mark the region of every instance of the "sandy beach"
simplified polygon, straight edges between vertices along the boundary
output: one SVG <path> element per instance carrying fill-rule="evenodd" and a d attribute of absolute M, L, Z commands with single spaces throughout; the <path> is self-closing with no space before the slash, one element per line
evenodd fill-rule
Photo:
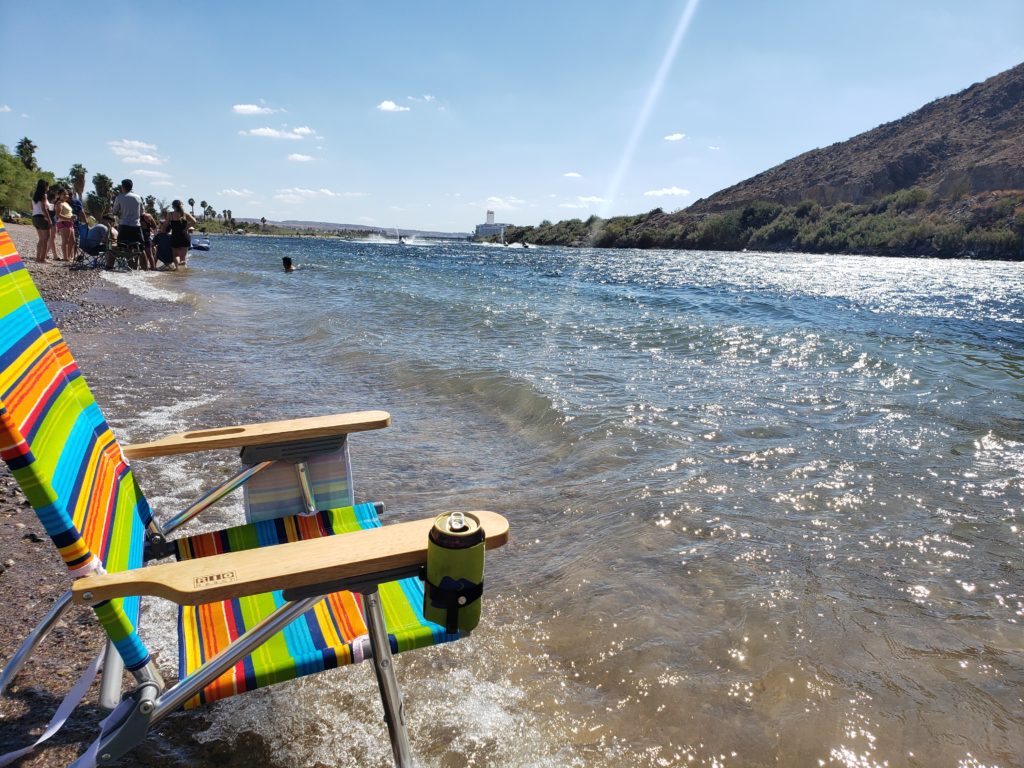
<path fill-rule="evenodd" d="M 0 660 L 4 663 L 70 583 L 61 560 L 6 466 L 0 464 L 0 600 L 6 607 L 0 627 Z M 103 634 L 89 609 L 73 607 L 51 632 L 0 701 L 0 754 L 24 746 L 40 735 L 63 697 L 103 644 Z M 74 329 L 115 319 L 116 309 L 89 301 L 89 291 L 100 276 L 97 270 L 72 270 L 63 262 L 36 263 L 34 259 L 36 236 L 33 227 L 5 224 L 45 301 L 74 350 Z M 98 734 L 98 723 L 106 713 L 95 705 L 98 686 L 96 682 L 62 731 L 17 764 L 25 768 L 64 766 L 74 760 Z M 121 764 L 160 766 L 193 763 L 201 748 L 205 760 L 213 760 L 217 747 L 199 746 L 183 733 L 204 729 L 202 715 L 177 714 L 158 730 L 171 735 L 169 740 L 156 732 Z M 226 752 L 216 758 L 219 764 L 233 765 L 232 755 Z M 191 721 L 188 729 L 175 728 L 174 721 L 180 717 Z"/>

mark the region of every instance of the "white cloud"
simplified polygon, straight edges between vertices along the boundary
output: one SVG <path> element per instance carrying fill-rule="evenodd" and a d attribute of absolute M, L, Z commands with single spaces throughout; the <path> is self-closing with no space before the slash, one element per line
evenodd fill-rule
<path fill-rule="evenodd" d="M 410 107 L 400 106 L 393 101 L 389 100 L 385 100 L 377 105 L 377 109 L 384 112 L 405 112 L 410 111 Z"/>
<path fill-rule="evenodd" d="M 564 177 L 569 178 L 582 178 L 582 175 L 577 172 L 571 171 L 563 174 Z"/>
<path fill-rule="evenodd" d="M 674 142 L 683 140 L 686 134 L 677 132 L 665 136 L 664 139 L 665 141 Z"/>
<path fill-rule="evenodd" d="M 302 126 L 295 128 L 292 132 L 297 135 L 304 137 L 309 136 L 315 136 L 316 132 L 311 128 L 307 126 Z"/>
<path fill-rule="evenodd" d="M 272 108 L 266 106 L 253 104 L 235 104 L 232 108 L 233 113 L 241 115 L 261 115 L 272 114 L 283 110 Z"/>
<path fill-rule="evenodd" d="M 122 162 L 133 164 L 154 165 L 161 165 L 164 163 L 164 159 L 159 157 L 160 156 L 145 154 L 138 154 L 134 155 L 129 155 L 122 157 Z"/>
<path fill-rule="evenodd" d="M 689 190 L 679 188 L 675 186 L 655 190 L 651 190 L 644 192 L 644 196 L 651 197 L 684 196 L 691 194 Z"/>
<path fill-rule="evenodd" d="M 168 180 L 158 180 L 156 181 L 150 182 L 151 187 L 152 186 L 171 187 L 175 186 L 174 183 Z"/>
<path fill-rule="evenodd" d="M 0 113 L 5 113 L 10 112 L 12 111 L 10 106 L 5 104 L 1 105 L 0 106 Z"/>
<path fill-rule="evenodd" d="M 257 137 L 294 140 L 301 140 L 304 136 L 295 131 L 287 130 L 283 130 L 267 127 L 239 131 L 239 135 L 245 135 Z"/>
<path fill-rule="evenodd" d="M 151 150 L 156 151 L 157 146 L 136 140 L 121 139 L 109 141 L 108 144 L 116 155 L 123 155 L 134 154 L 144 150 Z"/>
<path fill-rule="evenodd" d="M 708 148 L 709 150 L 716 151 L 720 150 L 722 148 L 719 146 L 713 145 L 709 145 Z"/>
<path fill-rule="evenodd" d="M 251 197 L 253 192 L 245 188 L 238 190 L 231 188 L 220 190 L 220 195 L 224 196 L 244 198 Z"/>
<path fill-rule="evenodd" d="M 156 154 L 157 146 L 136 140 L 121 139 L 107 142 L 112 152 L 126 163 L 148 165 L 162 165 L 166 159 Z"/>
<path fill-rule="evenodd" d="M 169 174 L 161 171 L 151 170 L 138 169 L 131 171 L 131 176 L 137 176 L 156 179 L 165 179 L 169 178 Z"/>
<path fill-rule="evenodd" d="M 575 202 L 560 203 L 559 207 L 569 209 L 589 209 L 598 204 L 606 202 L 604 198 L 597 196 L 578 196 Z"/>
<path fill-rule="evenodd" d="M 284 188 L 278 190 L 273 199 L 286 203 L 297 203 L 321 197 L 338 197 L 342 195 L 325 188 L 316 189 L 300 188 Z"/>
<path fill-rule="evenodd" d="M 420 97 L 414 96 L 409 96 L 406 98 L 410 101 L 418 103 L 431 103 L 436 101 L 436 97 L 429 94 L 425 94 Z"/>
<path fill-rule="evenodd" d="M 519 210 L 525 201 L 514 196 L 505 198 L 496 196 L 487 197 L 486 204 L 486 208 L 491 210 L 500 211 L 498 210 L 510 211 Z"/>
<path fill-rule="evenodd" d="M 299 153 L 292 153 L 287 156 L 288 161 L 299 162 L 310 162 L 314 159 L 312 156 Z"/>

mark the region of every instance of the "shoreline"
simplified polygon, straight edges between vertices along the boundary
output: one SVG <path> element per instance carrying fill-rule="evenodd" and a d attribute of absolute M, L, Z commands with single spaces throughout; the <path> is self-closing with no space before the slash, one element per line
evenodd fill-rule
<path fill-rule="evenodd" d="M 61 559 L 4 462 L 0 464 L 0 600 L 7 608 L 0 626 L 0 664 L 4 664 L 71 582 Z M 62 699 L 94 656 L 102 649 L 105 638 L 90 609 L 73 605 L 56 625 L 0 699 L 0 754 L 28 745 L 40 735 Z M 36 263 L 34 258 L 35 230 L 28 225 L 4 224 L 63 335 L 73 349 L 76 331 L 112 321 L 123 322 L 130 312 L 126 307 L 113 307 L 90 299 L 90 291 L 100 278 L 100 270 L 72 270 L 63 262 Z M 205 730 L 208 722 L 202 714 L 178 712 L 156 728 L 145 741 L 119 763 L 124 765 L 173 766 L 203 761 L 228 766 L 247 764 L 252 756 L 235 756 L 225 744 L 199 744 L 191 735 Z M 98 678 L 63 728 L 47 742 L 15 764 L 21 768 L 56 768 L 73 762 L 99 734 L 99 722 L 108 714 L 97 706 Z M 269 759 L 261 744 L 254 750 L 256 755 Z M 180 717 L 184 727 L 175 728 L 173 722 Z M 126 674 L 126 691 L 133 678 Z"/>

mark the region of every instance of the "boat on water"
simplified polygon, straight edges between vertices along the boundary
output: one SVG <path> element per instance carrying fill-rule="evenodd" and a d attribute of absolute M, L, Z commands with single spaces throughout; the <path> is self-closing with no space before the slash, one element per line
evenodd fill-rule
<path fill-rule="evenodd" d="M 208 237 L 200 237 L 192 236 L 190 249 L 197 251 L 210 251 L 210 241 Z"/>

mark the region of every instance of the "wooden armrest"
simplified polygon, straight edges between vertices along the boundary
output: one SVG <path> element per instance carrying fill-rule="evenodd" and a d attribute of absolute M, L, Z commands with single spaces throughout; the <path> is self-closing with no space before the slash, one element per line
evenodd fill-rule
<path fill-rule="evenodd" d="M 353 432 L 384 428 L 390 425 L 390 415 L 387 411 L 374 410 L 219 428 L 184 432 L 147 443 L 123 446 L 122 451 L 126 459 L 147 458 L 225 448 L 265 445 L 314 438 L 336 436 Z"/>
<path fill-rule="evenodd" d="M 281 589 L 295 588 L 426 564 L 428 536 L 434 517 L 349 533 L 140 568 L 78 579 L 72 586 L 73 600 L 90 605 L 105 600 L 136 595 L 158 596 L 182 605 L 197 605 Z M 485 532 L 487 549 L 498 548 L 508 542 L 509 526 L 504 516 L 488 511 L 475 511 Z"/>

